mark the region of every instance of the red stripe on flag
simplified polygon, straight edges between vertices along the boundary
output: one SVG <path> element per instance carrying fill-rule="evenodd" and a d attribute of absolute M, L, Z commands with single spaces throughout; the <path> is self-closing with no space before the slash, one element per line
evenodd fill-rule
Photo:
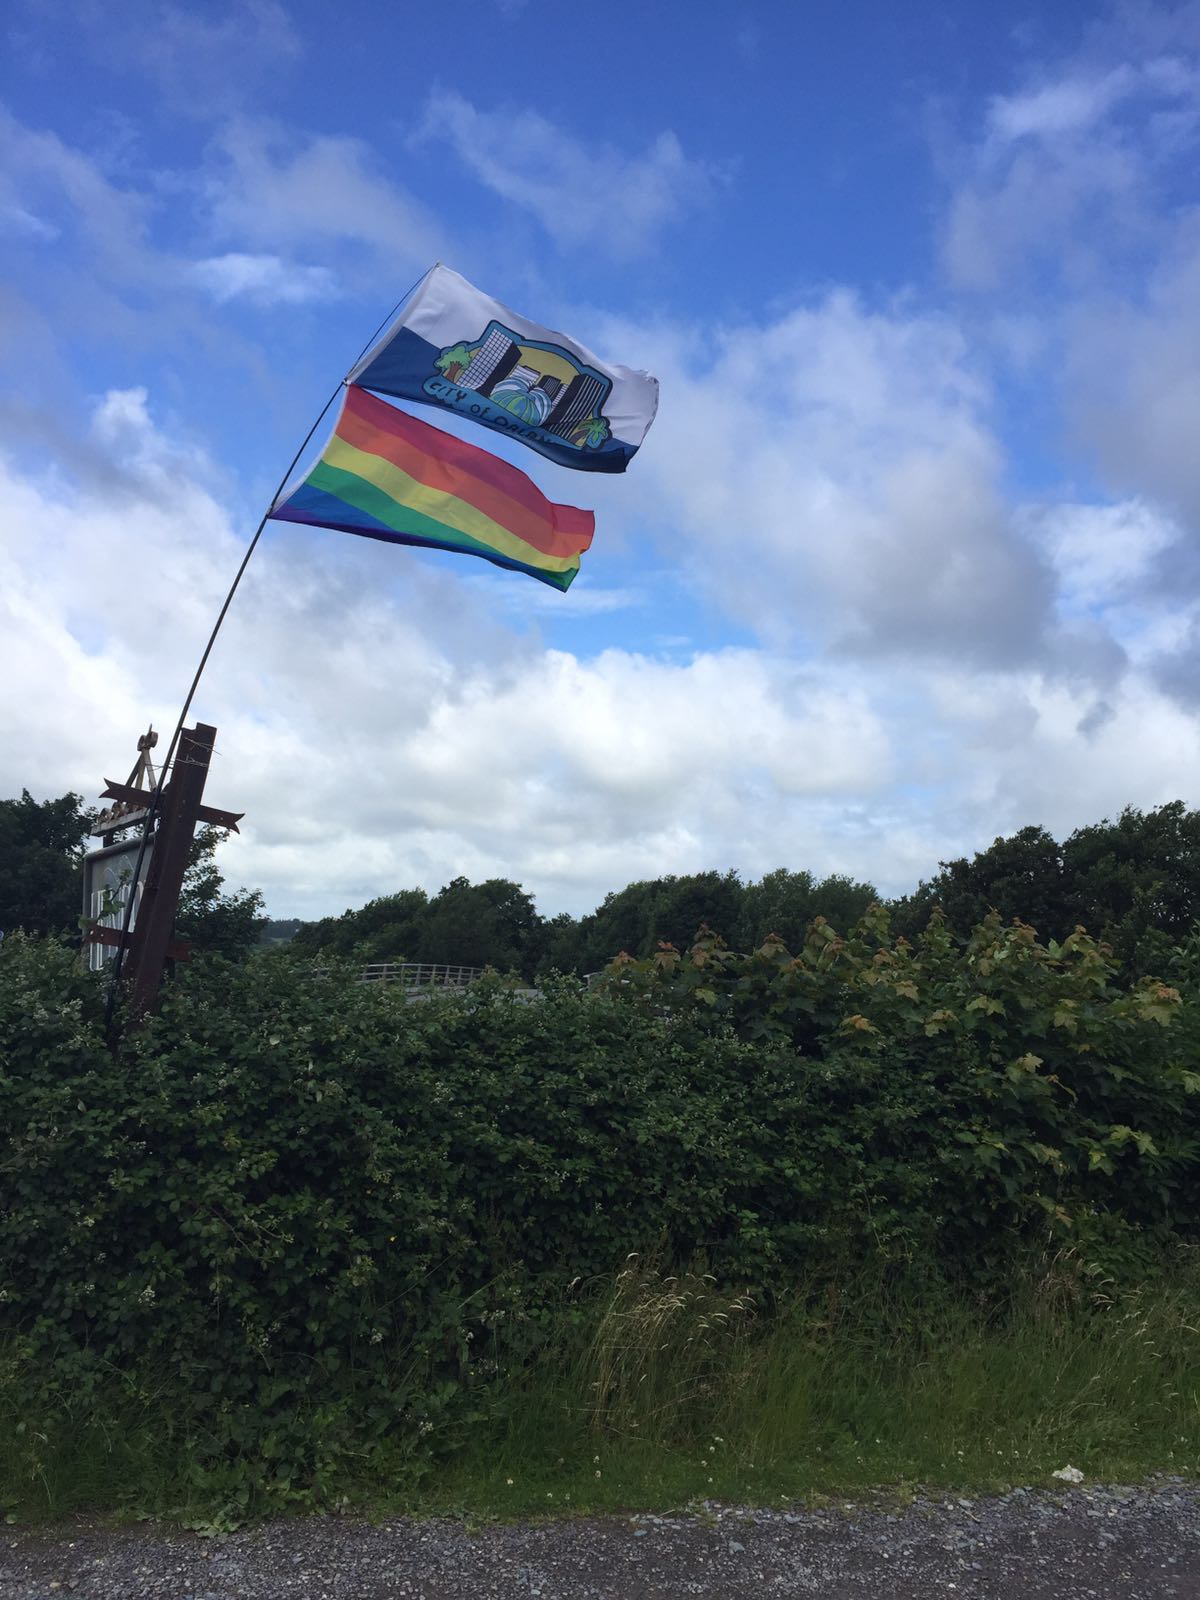
<path fill-rule="evenodd" d="M 425 423 L 350 384 L 336 434 L 357 449 L 381 457 L 426 486 L 461 499 L 545 554 L 566 557 L 589 548 L 594 532 L 594 513 L 550 501 L 523 472 L 485 451 Z"/>

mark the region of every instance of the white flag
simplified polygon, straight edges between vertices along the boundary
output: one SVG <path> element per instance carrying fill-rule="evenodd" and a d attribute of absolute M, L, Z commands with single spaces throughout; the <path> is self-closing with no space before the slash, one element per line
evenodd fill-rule
<path fill-rule="evenodd" d="M 427 274 L 397 321 L 349 374 L 349 381 L 366 389 L 447 409 L 520 441 L 566 467 L 592 471 L 623 472 L 655 418 L 659 382 L 647 373 L 604 362 L 573 339 L 525 319 L 473 287 L 459 274 L 439 263 Z"/>

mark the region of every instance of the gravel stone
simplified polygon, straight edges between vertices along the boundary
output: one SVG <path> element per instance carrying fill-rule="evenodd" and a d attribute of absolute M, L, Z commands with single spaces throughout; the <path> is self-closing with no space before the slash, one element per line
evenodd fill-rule
<path fill-rule="evenodd" d="M 395 1519 L 373 1526 L 347 1518 L 278 1520 L 212 1539 L 154 1524 L 116 1527 L 80 1523 L 54 1531 L 8 1528 L 0 1539 L 0 1600 L 52 1600 L 68 1592 L 82 1600 L 501 1600 L 643 1600 L 695 1596 L 711 1600 L 807 1597 L 836 1600 L 1200 1600 L 1200 1487 L 1175 1477 L 1137 1488 L 1096 1486 L 1049 1493 L 1027 1489 L 967 1501 L 920 1495 L 904 1508 L 886 1496 L 814 1510 L 771 1510 L 704 1503 L 689 1514 L 585 1518 L 469 1528 L 458 1521 Z"/>

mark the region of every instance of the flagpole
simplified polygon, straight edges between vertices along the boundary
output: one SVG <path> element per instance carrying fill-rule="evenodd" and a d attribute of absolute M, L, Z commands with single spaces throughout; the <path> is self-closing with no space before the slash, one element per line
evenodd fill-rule
<path fill-rule="evenodd" d="M 151 792 L 142 829 L 138 852 L 126 898 L 122 923 L 111 973 L 106 1005 L 105 1026 L 110 1036 L 137 888 L 151 833 L 159 808 L 159 801 L 195 694 L 220 630 L 248 565 L 278 498 L 331 407 L 349 380 L 349 374 L 405 305 L 427 274 L 422 274 L 389 312 L 367 341 L 321 409 L 280 480 L 242 558 L 207 641 L 186 696 L 170 742 L 159 767 L 159 782 Z"/>

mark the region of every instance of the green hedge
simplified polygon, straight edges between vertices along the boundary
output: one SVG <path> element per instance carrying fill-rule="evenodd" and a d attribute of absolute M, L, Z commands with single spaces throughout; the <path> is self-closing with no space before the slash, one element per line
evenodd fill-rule
<path fill-rule="evenodd" d="M 633 1250 L 695 1265 L 768 1298 L 865 1268 L 998 1290 L 1031 1251 L 1065 1251 L 1085 1269 L 1137 1275 L 1163 1243 L 1195 1234 L 1200 1040 L 1194 950 L 1181 953 L 1176 981 L 1121 988 L 1106 954 L 1083 936 L 1043 949 L 1027 928 L 984 924 L 964 952 L 934 924 L 918 948 L 893 941 L 875 913 L 846 941 L 818 921 L 797 957 L 774 941 L 743 957 L 705 936 L 690 953 L 618 964 L 599 992 L 564 981 L 531 1004 L 491 981 L 460 997 L 416 1003 L 338 971 L 320 979 L 283 954 L 233 967 L 199 964 L 169 990 L 160 1015 L 115 1059 L 103 1043 L 101 991 L 65 949 L 12 936 L 0 946 L 0 1334 L 47 1398 L 113 1377 L 177 1387 L 215 1460 L 243 1453 L 285 1485 L 312 1477 L 352 1419 L 354 1438 L 408 1434 L 417 1450 L 431 1423 L 477 1415 L 495 1371 L 528 1360 L 574 1282 L 612 1271 Z"/>

